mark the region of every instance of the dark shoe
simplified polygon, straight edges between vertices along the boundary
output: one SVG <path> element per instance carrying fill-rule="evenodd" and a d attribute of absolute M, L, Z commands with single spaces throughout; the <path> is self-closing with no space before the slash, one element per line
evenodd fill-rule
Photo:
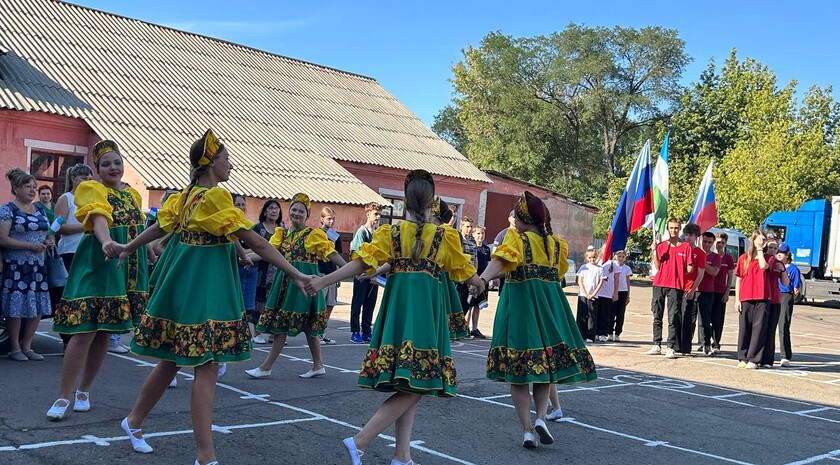
<path fill-rule="evenodd" d="M 363 341 L 366 343 L 372 342 L 371 341 L 372 337 L 370 333 L 367 333 L 362 336 Z"/>
<path fill-rule="evenodd" d="M 365 342 L 359 332 L 353 332 L 351 336 L 351 341 L 356 344 L 362 344 Z"/>
<path fill-rule="evenodd" d="M 476 329 L 469 334 L 474 338 L 477 339 L 486 339 L 486 336 L 481 333 L 480 330 Z"/>

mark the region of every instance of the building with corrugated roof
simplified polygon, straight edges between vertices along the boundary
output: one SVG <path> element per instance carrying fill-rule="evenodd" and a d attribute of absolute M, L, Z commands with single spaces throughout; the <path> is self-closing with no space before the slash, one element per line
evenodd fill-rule
<path fill-rule="evenodd" d="M 265 198 L 289 199 L 297 192 L 306 192 L 313 200 L 313 226 L 321 206 L 329 204 L 338 211 L 338 231 L 351 232 L 365 218 L 361 206 L 371 201 L 391 206 L 384 213 L 384 223 L 404 218 L 402 180 L 409 169 L 423 168 L 435 174 L 438 194 L 463 208 L 458 212 L 483 219 L 489 177 L 436 135 L 374 79 L 179 30 L 53 0 L 0 0 L 0 170 L 24 166 L 43 183 L 51 184 L 62 193 L 65 170 L 77 162 L 90 162 L 90 150 L 99 139 L 115 139 L 121 146 L 126 163 L 125 180 L 142 194 L 145 209 L 157 205 L 165 189 L 181 189 L 189 180 L 188 148 L 210 126 L 228 146 L 235 169 L 225 188 L 248 197 L 249 217 L 255 217 Z M 0 189 L 0 201 L 11 198 L 8 189 Z"/>

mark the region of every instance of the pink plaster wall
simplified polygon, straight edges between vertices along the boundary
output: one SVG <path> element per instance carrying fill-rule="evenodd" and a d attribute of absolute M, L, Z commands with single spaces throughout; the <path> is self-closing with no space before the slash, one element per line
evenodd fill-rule
<path fill-rule="evenodd" d="M 7 170 L 17 167 L 21 168 L 28 172 L 27 148 L 24 144 L 25 139 L 87 147 L 90 148 L 98 140 L 84 120 L 38 112 L 28 112 L 12 110 L 0 110 L 0 172 L 4 175 Z M 5 203 L 13 198 L 7 181 L 4 176 L 0 184 L 6 185 L 0 189 L 0 203 Z M 48 150 L 39 150 L 48 154 Z"/>

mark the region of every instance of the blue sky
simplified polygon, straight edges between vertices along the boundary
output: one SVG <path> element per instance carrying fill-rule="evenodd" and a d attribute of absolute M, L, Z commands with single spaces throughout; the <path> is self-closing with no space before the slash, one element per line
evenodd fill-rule
<path fill-rule="evenodd" d="M 623 1 L 603 0 L 599 2 L 539 1 L 379 1 L 332 1 L 240 0 L 233 9 L 230 1 L 156 0 L 76 0 L 71 3 L 202 34 L 294 58 L 373 77 L 429 126 L 435 114 L 452 99 L 451 68 L 460 58 L 463 47 L 477 44 L 490 30 L 518 37 L 545 35 L 561 30 L 571 22 L 594 26 L 644 27 L 652 24 L 678 30 L 692 59 L 682 77 L 686 84 L 696 79 L 712 57 L 719 66 L 735 46 L 740 58 L 751 57 L 773 68 L 781 85 L 796 78 L 800 94 L 811 85 L 836 85 L 840 79 L 840 49 L 835 34 L 840 2 L 816 1 L 785 2 L 781 1 Z"/>

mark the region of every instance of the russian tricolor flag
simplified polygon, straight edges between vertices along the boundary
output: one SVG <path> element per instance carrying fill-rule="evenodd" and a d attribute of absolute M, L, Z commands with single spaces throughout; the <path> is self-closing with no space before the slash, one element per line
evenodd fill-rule
<path fill-rule="evenodd" d="M 702 179 L 699 190 L 691 211 L 689 222 L 694 223 L 699 225 L 702 233 L 715 226 L 718 222 L 718 214 L 716 204 L 713 177 L 712 177 L 714 161 L 713 159 L 708 166 L 706 171 Z"/>
<path fill-rule="evenodd" d="M 605 245 L 602 263 L 606 263 L 611 257 L 613 252 L 624 249 L 630 234 L 644 225 L 647 215 L 653 213 L 653 201 L 650 141 L 647 141 L 640 152 L 619 203 Z"/>

